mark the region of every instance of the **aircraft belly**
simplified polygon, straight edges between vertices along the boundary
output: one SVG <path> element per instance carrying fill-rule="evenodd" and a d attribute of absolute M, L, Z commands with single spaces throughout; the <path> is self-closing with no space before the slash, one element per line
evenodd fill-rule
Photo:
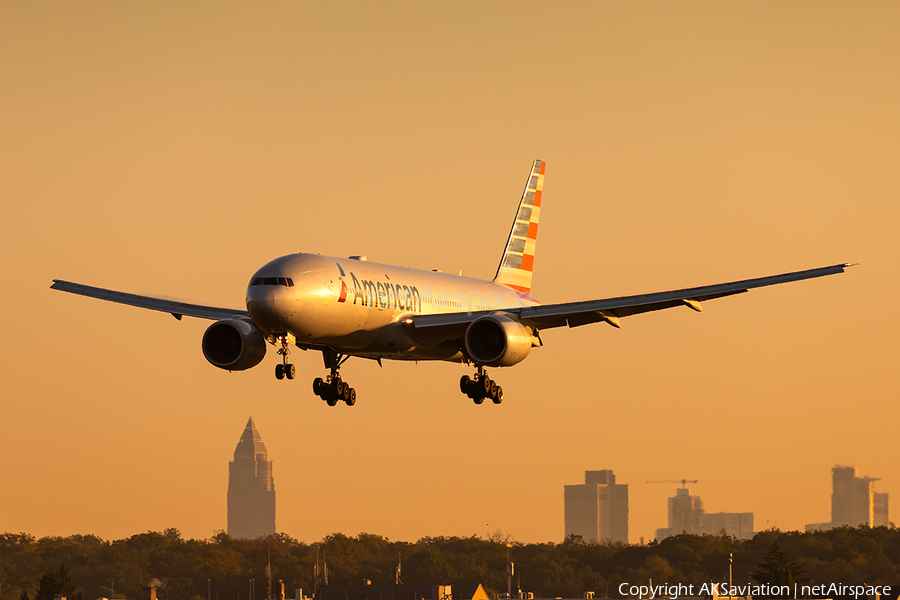
<path fill-rule="evenodd" d="M 377 338 L 378 333 L 367 326 L 365 316 L 358 313 L 366 312 L 356 307 L 346 307 L 347 310 L 335 310 L 333 306 L 324 306 L 316 308 L 306 304 L 302 309 L 288 317 L 288 328 L 294 335 L 299 343 L 323 344 L 335 347 L 339 346 L 348 349 L 359 349 L 371 345 Z"/>
<path fill-rule="evenodd" d="M 434 361 L 463 362 L 464 358 L 460 351 L 445 348 L 430 347 L 426 348 L 420 348 L 414 353 L 397 353 L 373 351 L 357 351 L 352 355 L 366 358 L 388 360 L 413 361 Z"/>

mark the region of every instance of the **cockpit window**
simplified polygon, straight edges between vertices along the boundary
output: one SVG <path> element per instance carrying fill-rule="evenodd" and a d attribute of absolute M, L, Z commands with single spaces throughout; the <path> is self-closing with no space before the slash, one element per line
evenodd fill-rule
<path fill-rule="evenodd" d="M 252 280 L 251 286 L 270 285 L 279 285 L 287 287 L 293 287 L 294 284 L 291 278 L 279 277 L 264 277 L 266 278 L 257 277 Z"/>

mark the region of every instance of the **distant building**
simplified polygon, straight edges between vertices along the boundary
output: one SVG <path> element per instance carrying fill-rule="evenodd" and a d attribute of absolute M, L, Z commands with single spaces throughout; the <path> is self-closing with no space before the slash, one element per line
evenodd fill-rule
<path fill-rule="evenodd" d="M 267 536 L 275 533 L 275 494 L 273 476 L 273 463 L 267 459 L 267 450 L 251 417 L 242 435 L 234 453 L 234 461 L 229 463 L 227 530 L 229 536 L 241 539 L 254 539 Z"/>
<path fill-rule="evenodd" d="M 858 477 L 856 467 L 835 466 L 832 470 L 833 488 L 832 499 L 832 523 L 836 526 L 848 525 L 855 526 L 862 524 L 872 526 L 873 520 L 873 484 L 878 478 Z"/>
<path fill-rule="evenodd" d="M 685 487 L 676 490 L 676 496 L 668 498 L 668 528 L 657 529 L 657 541 L 661 541 L 669 537 L 685 533 L 699 535 L 705 534 L 716 535 L 724 534 L 739 539 L 750 539 L 754 536 L 753 513 L 704 513 L 701 497 L 691 495 L 689 490 Z"/>
<path fill-rule="evenodd" d="M 692 496 L 687 488 L 676 489 L 676 496 L 668 498 L 668 528 L 657 530 L 657 540 L 661 541 L 666 538 L 684 533 L 698 535 L 702 533 L 702 526 L 703 510 L 702 501 L 699 496 Z"/>
<path fill-rule="evenodd" d="M 704 513 L 702 519 L 702 531 L 704 534 L 715 535 L 724 534 L 737 539 L 751 539 L 755 536 L 754 528 L 753 513 L 732 513 L 720 512 L 718 513 Z"/>
<path fill-rule="evenodd" d="M 888 508 L 889 493 L 879 493 L 875 492 L 873 495 L 873 527 L 881 526 L 890 527 Z"/>
<path fill-rule="evenodd" d="M 848 466 L 835 466 L 832 471 L 831 521 L 826 523 L 814 523 L 805 525 L 805 531 L 824 531 L 836 527 L 865 525 L 871 527 L 881 525 L 889 526 L 888 503 L 888 493 L 875 493 L 873 487 L 878 478 L 857 476 L 857 468 Z"/>
<path fill-rule="evenodd" d="M 578 535 L 587 543 L 628 543 L 628 484 L 617 484 L 612 470 L 585 471 L 585 484 L 564 486 L 565 522 L 565 536 Z"/>

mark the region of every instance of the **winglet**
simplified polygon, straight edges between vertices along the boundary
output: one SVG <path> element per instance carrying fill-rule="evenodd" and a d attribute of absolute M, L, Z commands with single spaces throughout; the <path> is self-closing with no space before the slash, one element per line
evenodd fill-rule
<path fill-rule="evenodd" d="M 535 160 L 533 164 L 525 190 L 518 206 L 516 214 L 497 272 L 493 281 L 530 295 L 534 257 L 540 210 L 545 167 L 545 161 Z"/>

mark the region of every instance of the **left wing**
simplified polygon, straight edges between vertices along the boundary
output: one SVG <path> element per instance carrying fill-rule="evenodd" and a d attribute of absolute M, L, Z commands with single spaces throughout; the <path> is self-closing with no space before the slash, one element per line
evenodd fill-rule
<path fill-rule="evenodd" d="M 205 306 L 170 300 L 126 293 L 59 280 L 53 280 L 52 289 L 103 300 L 169 313 L 179 320 L 184 316 L 188 316 L 213 320 L 225 319 L 237 316 L 250 316 L 246 310 L 233 309 Z"/>
<path fill-rule="evenodd" d="M 565 326 L 573 327 L 604 321 L 616 327 L 620 327 L 619 318 L 679 306 L 685 306 L 702 312 L 701 302 L 745 292 L 755 288 L 842 273 L 851 263 L 837 265 L 759 278 L 679 290 L 613 298 L 526 307 L 511 309 L 432 315 L 419 315 L 411 317 L 413 327 L 429 337 L 439 337 L 442 332 L 450 338 L 454 337 L 474 320 L 495 312 L 502 312 L 514 317 L 524 324 L 538 329 Z M 444 329 L 440 333 L 434 329 Z"/>

